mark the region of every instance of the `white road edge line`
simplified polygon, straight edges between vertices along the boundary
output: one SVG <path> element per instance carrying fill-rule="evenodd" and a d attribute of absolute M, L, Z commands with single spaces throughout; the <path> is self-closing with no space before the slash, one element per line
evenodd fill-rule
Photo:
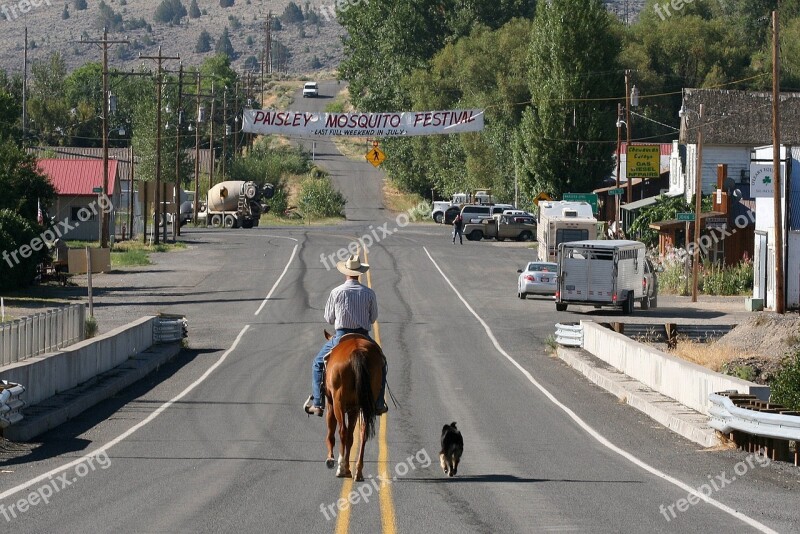
<path fill-rule="evenodd" d="M 533 376 L 502 348 L 488 325 L 474 310 L 444 273 L 427 249 L 423 247 L 430 260 L 445 280 L 465 306 L 480 323 L 497 351 L 507 358 L 522 374 L 554 404 L 563 411 L 592 437 L 601 444 L 639 467 L 664 480 L 674 485 L 740 520 L 758 530 L 768 534 L 778 534 L 777 532 L 757 521 L 709 497 L 677 479 L 649 465 L 628 452 L 613 444 L 600 434 L 535 380 Z"/>
<path fill-rule="evenodd" d="M 254 315 L 258 315 L 262 310 L 283 278 L 287 272 L 290 265 L 296 253 L 299 244 L 296 244 L 293 249 L 292 254 L 279 278 L 278 278 Z"/>
<path fill-rule="evenodd" d="M 104 445 L 77 459 L 47 472 L 13 488 L 0 493 L 0 501 L 5 499 L 37 483 L 51 478 L 55 475 L 94 457 L 99 453 L 107 451 L 118 444 L 141 428 L 150 423 L 164 411 L 184 397 L 204 381 L 225 361 L 228 356 L 237 346 L 250 325 L 245 325 L 229 349 L 202 375 L 175 397 L 159 406 L 156 410 L 143 420 Z"/>

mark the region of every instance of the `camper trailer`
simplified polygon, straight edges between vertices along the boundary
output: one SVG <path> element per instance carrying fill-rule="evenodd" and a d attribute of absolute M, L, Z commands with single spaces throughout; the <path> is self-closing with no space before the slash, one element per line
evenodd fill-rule
<path fill-rule="evenodd" d="M 539 202 L 538 211 L 537 239 L 538 243 L 538 260 L 545 262 L 558 262 L 558 246 L 564 242 L 579 241 L 597 238 L 597 221 L 593 214 L 592 206 L 586 202 L 564 201 Z"/>

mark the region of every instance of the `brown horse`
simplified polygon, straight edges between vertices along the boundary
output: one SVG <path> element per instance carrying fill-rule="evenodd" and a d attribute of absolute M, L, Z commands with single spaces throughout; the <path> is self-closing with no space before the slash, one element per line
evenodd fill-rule
<path fill-rule="evenodd" d="M 334 467 L 333 451 L 335 443 L 335 431 L 339 426 L 340 452 L 336 477 L 351 477 L 350 456 L 357 419 L 360 414 L 362 422 L 360 444 L 356 466 L 355 481 L 364 481 L 362 470 L 365 446 L 368 439 L 375 435 L 376 403 L 381 387 L 384 358 L 381 348 L 367 337 L 357 334 L 345 334 L 333 349 L 327 361 L 325 375 L 325 393 L 328 408 L 326 411 L 328 456 L 326 462 L 329 469 Z M 332 336 L 325 330 L 326 340 Z"/>

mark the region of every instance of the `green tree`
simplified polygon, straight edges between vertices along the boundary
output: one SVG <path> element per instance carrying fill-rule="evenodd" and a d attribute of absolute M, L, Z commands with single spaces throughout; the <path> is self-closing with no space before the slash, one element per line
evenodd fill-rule
<path fill-rule="evenodd" d="M 530 100 L 525 72 L 527 68 L 526 46 L 530 39 L 531 21 L 517 18 L 496 31 L 484 26 L 476 26 L 470 35 L 445 46 L 429 63 L 429 68 L 416 70 L 400 87 L 410 95 L 413 109 L 485 108 L 485 128 L 483 133 L 391 139 L 385 141 L 386 147 L 393 154 L 400 154 L 384 164 L 392 180 L 404 190 L 428 196 L 432 187 L 444 196 L 470 189 L 490 187 L 498 199 L 509 202 L 514 196 L 514 160 L 509 150 L 524 107 L 518 104 Z"/>
<path fill-rule="evenodd" d="M 70 122 L 69 108 L 65 104 L 64 82 L 66 75 L 66 69 L 64 61 L 59 53 L 55 51 L 48 59 L 34 62 L 31 67 L 32 81 L 28 103 L 28 114 L 31 124 L 31 128 L 40 141 L 49 144 L 58 144 L 63 143 L 67 128 Z"/>
<path fill-rule="evenodd" d="M 530 67 L 527 74 L 532 103 L 525 111 L 514 144 L 514 152 L 521 192 L 530 199 L 543 191 L 559 197 L 566 192 L 591 192 L 609 173 L 612 166 L 612 151 L 615 134 L 616 102 L 612 99 L 625 92 L 620 87 L 618 63 L 620 44 L 612 28 L 611 16 L 599 0 L 554 0 L 539 4 L 533 25 L 529 50 Z"/>
<path fill-rule="evenodd" d="M 294 2 L 290 1 L 286 6 L 280 18 L 285 23 L 299 23 L 303 22 L 304 18 L 303 13 L 300 7 Z"/>
<path fill-rule="evenodd" d="M 176 25 L 180 23 L 180 20 L 188 14 L 185 7 L 180 0 L 162 0 L 155 10 L 154 17 L 155 22 L 163 23 L 164 24 L 171 23 Z"/>
<path fill-rule="evenodd" d="M 190 18 L 193 19 L 199 18 L 201 16 L 201 12 L 197 3 L 197 0 L 191 0 L 190 5 L 188 12 Z"/>
<path fill-rule="evenodd" d="M 236 58 L 236 53 L 234 49 L 229 36 L 229 32 L 226 26 L 220 37 L 217 41 L 215 49 L 215 54 L 224 54 L 232 60 Z"/>
<path fill-rule="evenodd" d="M 124 30 L 124 23 L 122 15 L 115 12 L 111 7 L 106 4 L 104 0 L 101 0 L 99 7 L 99 14 L 96 23 L 96 27 L 100 29 L 104 28 L 111 32 L 120 32 Z"/>
<path fill-rule="evenodd" d="M 195 53 L 205 53 L 211 51 L 212 39 L 209 33 L 205 30 L 203 30 L 198 37 L 198 39 L 194 49 Z"/>

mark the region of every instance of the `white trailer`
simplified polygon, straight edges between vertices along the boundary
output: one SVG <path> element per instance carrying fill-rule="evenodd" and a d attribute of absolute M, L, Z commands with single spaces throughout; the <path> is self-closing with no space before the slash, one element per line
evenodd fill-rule
<path fill-rule="evenodd" d="M 558 276 L 558 285 L 556 295 L 556 309 L 564 312 L 569 304 L 593 305 L 597 307 L 609 306 L 623 309 L 624 313 L 632 314 L 635 301 L 640 302 L 643 309 L 648 309 L 657 297 L 657 283 L 653 272 L 646 259 L 646 246 L 641 242 L 625 240 L 588 240 L 575 242 L 562 243 L 559 247 Z"/>
<path fill-rule="evenodd" d="M 565 201 L 549 201 L 545 202 L 539 202 L 537 226 L 538 256 L 539 261 L 548 262 L 558 262 L 558 247 L 562 242 L 579 241 L 597 238 L 597 221 L 593 214 L 592 206 L 587 202 Z"/>

